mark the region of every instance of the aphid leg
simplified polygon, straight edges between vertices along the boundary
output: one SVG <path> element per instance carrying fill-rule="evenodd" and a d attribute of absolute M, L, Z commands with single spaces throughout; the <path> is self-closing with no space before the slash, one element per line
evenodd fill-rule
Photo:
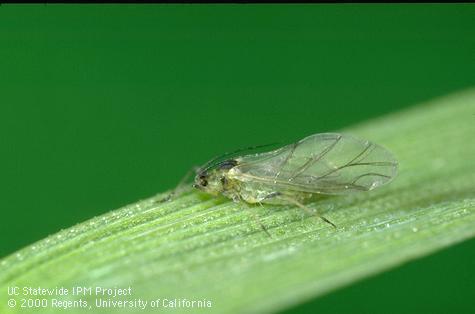
<path fill-rule="evenodd" d="M 337 228 L 336 225 L 329 220 L 323 216 L 319 214 L 314 212 L 304 205 L 298 201 L 292 198 L 283 196 L 279 196 L 280 199 L 287 201 L 303 209 L 308 213 L 311 215 L 315 215 L 324 221 L 332 226 L 336 229 Z"/>
<path fill-rule="evenodd" d="M 251 213 L 264 232 L 271 238 L 272 238 L 271 234 L 269 233 L 267 229 L 261 221 L 259 217 L 252 209 L 253 208 L 249 208 Z M 258 204 L 262 207 L 263 207 L 262 203 L 258 202 Z"/>
<path fill-rule="evenodd" d="M 194 167 L 188 171 L 185 176 L 181 179 L 177 185 L 168 195 L 163 198 L 156 201 L 154 202 L 158 203 L 162 203 L 165 202 L 170 201 L 173 197 L 178 196 L 183 193 L 188 185 L 189 182 L 188 182 L 193 173 L 197 171 L 198 167 Z"/>

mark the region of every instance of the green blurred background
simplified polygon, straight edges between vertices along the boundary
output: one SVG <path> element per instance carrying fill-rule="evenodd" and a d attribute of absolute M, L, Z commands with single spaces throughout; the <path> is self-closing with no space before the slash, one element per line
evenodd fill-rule
<path fill-rule="evenodd" d="M 475 5 L 352 5 L 127 5 L 117 6 L 77 5 L 0 6 L 0 153 L 1 181 L 0 256 L 5 256 L 26 245 L 81 221 L 173 187 L 188 169 L 224 152 L 257 144 L 292 141 L 313 133 L 337 129 L 410 106 L 434 97 L 475 85 Z M 475 294 L 475 244 L 473 240 L 299 306 L 285 313 L 306 312 L 396 313 L 421 311 L 447 313 L 449 308 L 459 313 L 472 311 Z"/>

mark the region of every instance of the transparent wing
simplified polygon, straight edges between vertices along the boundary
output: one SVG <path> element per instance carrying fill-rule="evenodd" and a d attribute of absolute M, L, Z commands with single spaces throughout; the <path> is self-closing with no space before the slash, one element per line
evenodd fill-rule
<path fill-rule="evenodd" d="M 276 188 L 325 194 L 346 194 L 351 192 L 371 190 L 389 182 L 397 173 L 397 162 L 392 154 L 384 148 L 369 141 L 356 138 L 350 135 L 333 133 L 323 133 L 309 136 L 298 142 L 267 153 L 244 156 L 239 159 L 236 168 L 236 179 L 246 181 L 251 180 L 267 184 L 274 184 Z"/>

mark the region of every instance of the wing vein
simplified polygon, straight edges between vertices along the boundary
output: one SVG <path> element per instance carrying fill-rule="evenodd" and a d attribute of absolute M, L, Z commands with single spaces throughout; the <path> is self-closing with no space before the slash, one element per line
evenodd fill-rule
<path fill-rule="evenodd" d="M 342 137 L 340 134 L 334 142 L 327 147 L 319 154 L 315 156 L 313 156 L 303 165 L 288 179 L 288 181 L 292 181 L 294 179 L 299 175 L 302 173 L 312 165 L 319 161 L 320 160 L 329 152 L 333 149 L 340 140 Z"/>

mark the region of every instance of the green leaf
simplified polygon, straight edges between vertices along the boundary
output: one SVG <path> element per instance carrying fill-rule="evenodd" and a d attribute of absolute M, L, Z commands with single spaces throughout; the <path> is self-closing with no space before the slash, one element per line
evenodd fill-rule
<path fill-rule="evenodd" d="M 392 183 L 375 191 L 347 196 L 315 199 L 309 206 L 318 210 L 339 226 L 336 230 L 315 217 L 308 217 L 298 208 L 279 206 L 254 207 L 235 203 L 222 198 L 213 198 L 191 190 L 169 202 L 157 203 L 165 194 L 158 195 L 71 227 L 23 249 L 1 261 L 0 291 L 6 292 L 8 287 L 68 288 L 68 296 L 39 296 L 49 301 L 46 307 L 32 309 L 33 313 L 58 313 L 51 300 L 73 301 L 80 299 L 95 309 L 97 299 L 148 301 L 146 311 L 128 306 L 127 312 L 151 313 L 162 310 L 168 300 L 194 300 L 212 306 L 201 311 L 220 313 L 239 312 L 257 313 L 280 310 L 461 241 L 475 235 L 475 89 L 441 98 L 413 108 L 349 128 L 345 131 L 374 141 L 394 152 L 400 163 L 400 173 Z M 71 295 L 74 286 L 131 288 L 132 296 L 117 296 Z M 24 296 L 21 290 L 18 296 L 0 295 L 0 313 L 27 313 L 21 306 L 21 299 L 38 296 Z M 268 237 L 255 220 L 256 214 L 272 235 Z M 189 312 L 198 308 L 191 309 L 186 306 L 175 308 L 173 312 Z M 101 313 L 118 312 L 116 308 L 103 308 L 95 310 Z M 8 298 L 17 301 L 15 308 L 7 306 Z M 67 313 L 83 313 L 83 308 L 70 309 Z M 157 298 L 160 309 L 151 308 Z"/>

